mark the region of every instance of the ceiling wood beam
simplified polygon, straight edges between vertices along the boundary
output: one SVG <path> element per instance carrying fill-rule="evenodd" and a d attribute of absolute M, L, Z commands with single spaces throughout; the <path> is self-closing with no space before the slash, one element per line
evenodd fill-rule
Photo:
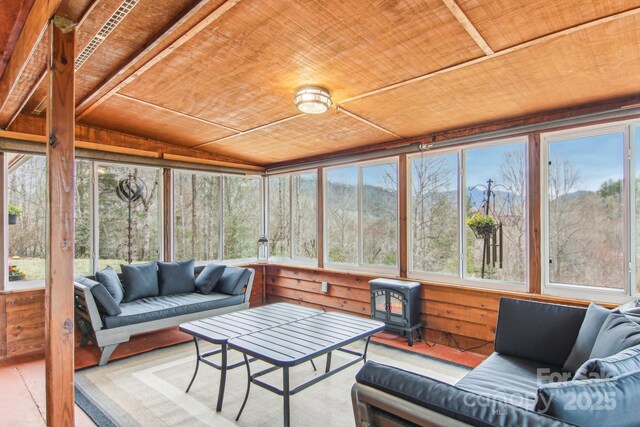
<path fill-rule="evenodd" d="M 0 111 L 5 109 L 10 98 L 25 70 L 37 47 L 45 33 L 48 26 L 48 22 L 60 5 L 61 0 L 35 0 L 30 12 L 26 19 L 24 26 L 2 76 L 0 80 Z M 13 116 L 13 110 L 8 116 Z M 6 123 L 1 123 L 0 125 L 6 126 Z"/>
<path fill-rule="evenodd" d="M 513 46 L 490 55 L 486 55 L 475 59 L 442 69 L 409 79 L 342 100 L 340 105 L 405 86 L 474 65 L 502 56 L 537 45 L 544 43 L 593 27 L 621 19 L 633 16 L 640 14 L 640 7 L 629 10 L 598 19 L 553 33 Z"/>
<path fill-rule="evenodd" d="M 233 128 L 214 122 L 192 115 L 188 114 L 172 109 L 161 106 L 119 93 L 116 93 L 115 96 L 135 102 L 149 107 L 158 110 L 167 112 L 191 119 L 210 125 L 212 125 L 223 129 L 229 131 L 236 133 L 240 133 L 241 131 L 237 129 Z"/>
<path fill-rule="evenodd" d="M 335 110 L 357 120 L 370 126 L 376 129 L 386 133 L 400 139 L 405 138 L 393 132 L 378 125 L 373 122 L 363 118 L 360 116 L 355 114 L 340 106 L 337 106 Z"/>
<path fill-rule="evenodd" d="M 489 45 L 466 15 L 458 5 L 455 0 L 441 0 L 469 35 L 486 55 L 491 55 L 495 53 L 493 49 Z"/>
<path fill-rule="evenodd" d="M 166 154 L 180 156 L 185 162 L 190 158 L 192 162 L 211 161 L 218 165 L 255 170 L 263 170 L 264 168 L 253 163 L 242 160 L 162 142 L 108 130 L 96 128 L 76 123 L 76 141 L 78 146 L 85 143 L 85 148 L 90 148 L 95 150 L 130 154 L 135 154 L 132 150 L 140 151 L 139 155 L 149 157 L 149 153 L 154 154 L 158 158 Z M 44 142 L 45 136 L 44 119 L 34 116 L 20 115 L 14 124 L 11 131 L 0 131 L 0 137 L 20 139 L 27 141 Z"/>
<path fill-rule="evenodd" d="M 196 145 L 192 148 L 196 149 L 213 144 L 220 142 L 251 133 L 279 124 L 283 123 L 305 116 L 301 113 L 271 122 L 237 133 L 237 134 L 224 137 L 211 141 Z"/>
<path fill-rule="evenodd" d="M 135 68 L 166 39 L 175 32 L 189 24 L 192 17 L 199 11 L 208 4 L 210 0 L 202 0 L 171 24 L 168 29 L 163 31 L 143 49 L 138 52 L 120 68 L 112 73 L 99 87 L 80 102 L 76 109 L 77 119 L 82 119 L 101 104 L 132 82 L 174 51 L 186 43 L 240 2 L 242 0 L 227 0 L 198 23 L 192 27 L 171 44 L 163 49 L 136 70 L 131 72 Z"/>

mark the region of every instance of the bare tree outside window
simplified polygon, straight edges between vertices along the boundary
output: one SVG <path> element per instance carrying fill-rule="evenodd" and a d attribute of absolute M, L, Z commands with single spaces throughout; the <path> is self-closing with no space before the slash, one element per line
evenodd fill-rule
<path fill-rule="evenodd" d="M 269 178 L 269 202 L 268 206 L 269 212 L 269 240 L 271 256 L 289 258 L 291 255 L 290 251 L 291 241 L 290 181 L 290 176 L 275 176 Z"/>
<path fill-rule="evenodd" d="M 312 259 L 317 257 L 317 173 L 311 172 L 292 176 L 292 211 L 293 233 L 293 258 L 299 258 Z"/>
<path fill-rule="evenodd" d="M 411 237 L 412 270 L 440 273 L 458 274 L 459 270 L 458 232 L 459 224 L 458 218 L 457 159 L 457 153 L 415 158 L 411 161 Z"/>
<path fill-rule="evenodd" d="M 239 176 L 224 176 L 224 198 L 223 202 L 224 210 L 224 259 L 236 259 L 255 258 L 257 251 L 257 241 L 261 233 L 261 215 L 262 209 L 261 182 L 260 178 Z"/>
<path fill-rule="evenodd" d="M 573 284 L 597 287 L 624 288 L 625 269 L 624 242 L 624 199 L 623 195 L 624 169 L 624 133 L 613 133 L 549 142 L 548 189 L 548 209 L 549 279 L 551 283 Z"/>
<path fill-rule="evenodd" d="M 347 168 L 333 169 L 327 171 L 326 190 L 326 200 L 328 236 L 328 262 L 347 263 L 358 263 L 358 167 L 347 167 Z"/>

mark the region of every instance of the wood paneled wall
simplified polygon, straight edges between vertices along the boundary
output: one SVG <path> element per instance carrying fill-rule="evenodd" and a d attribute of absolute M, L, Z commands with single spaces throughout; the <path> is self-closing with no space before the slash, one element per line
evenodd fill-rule
<path fill-rule="evenodd" d="M 500 291 L 424 282 L 420 280 L 422 284 L 421 297 L 421 317 L 425 326 L 425 337 L 430 341 L 438 340 L 442 344 L 465 349 L 477 347 L 476 352 L 490 354 L 493 348 L 499 301 L 501 296 L 585 306 L 589 302 L 548 297 L 541 295 Z M 368 281 L 376 277 L 371 275 L 284 265 L 268 265 L 266 277 L 266 303 L 286 302 L 365 316 L 370 316 L 370 298 Z M 328 294 L 321 293 L 321 284 L 324 280 L 330 284 Z"/>
<path fill-rule="evenodd" d="M 45 338 L 44 326 L 45 322 L 44 289 L 11 292 L 0 296 L 0 357 L 10 357 L 35 351 L 44 350 Z"/>

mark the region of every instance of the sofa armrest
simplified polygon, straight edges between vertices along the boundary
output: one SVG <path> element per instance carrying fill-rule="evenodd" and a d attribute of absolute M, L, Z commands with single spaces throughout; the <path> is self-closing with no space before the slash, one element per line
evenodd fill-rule
<path fill-rule="evenodd" d="M 455 386 L 434 379 L 393 367 L 368 361 L 356 376 L 357 383 L 352 392 L 352 396 L 357 426 L 366 425 L 376 425 L 372 418 L 375 417 L 376 410 L 391 414 L 395 417 L 406 420 L 414 424 L 430 426 L 459 425 L 489 426 L 508 425 L 552 427 L 565 427 L 571 425 L 554 418 L 528 410 L 506 402 L 463 390 Z M 414 406 L 407 406 L 407 402 Z"/>
<path fill-rule="evenodd" d="M 255 270 L 250 268 L 249 269 L 251 272 L 250 276 L 245 287 L 244 299 L 243 302 L 249 302 L 250 300 L 253 283 L 255 276 Z"/>
<path fill-rule="evenodd" d="M 585 308 L 507 298 L 501 298 L 500 303 L 496 330 L 495 351 L 502 354 L 519 357 L 542 363 L 549 366 L 561 367 L 567 359 L 576 340 L 586 313 Z"/>
<path fill-rule="evenodd" d="M 76 282 L 74 282 L 74 294 L 75 310 L 78 315 L 91 323 L 93 330 L 96 331 L 101 330 L 103 326 L 102 320 L 95 300 L 90 287 Z"/>

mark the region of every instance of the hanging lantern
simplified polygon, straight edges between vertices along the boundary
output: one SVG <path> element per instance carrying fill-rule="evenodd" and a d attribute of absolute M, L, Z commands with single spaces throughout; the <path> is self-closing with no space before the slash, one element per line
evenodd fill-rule
<path fill-rule="evenodd" d="M 257 257 L 257 262 L 266 264 L 268 262 L 269 252 L 269 241 L 266 235 L 261 235 L 258 240 Z"/>

